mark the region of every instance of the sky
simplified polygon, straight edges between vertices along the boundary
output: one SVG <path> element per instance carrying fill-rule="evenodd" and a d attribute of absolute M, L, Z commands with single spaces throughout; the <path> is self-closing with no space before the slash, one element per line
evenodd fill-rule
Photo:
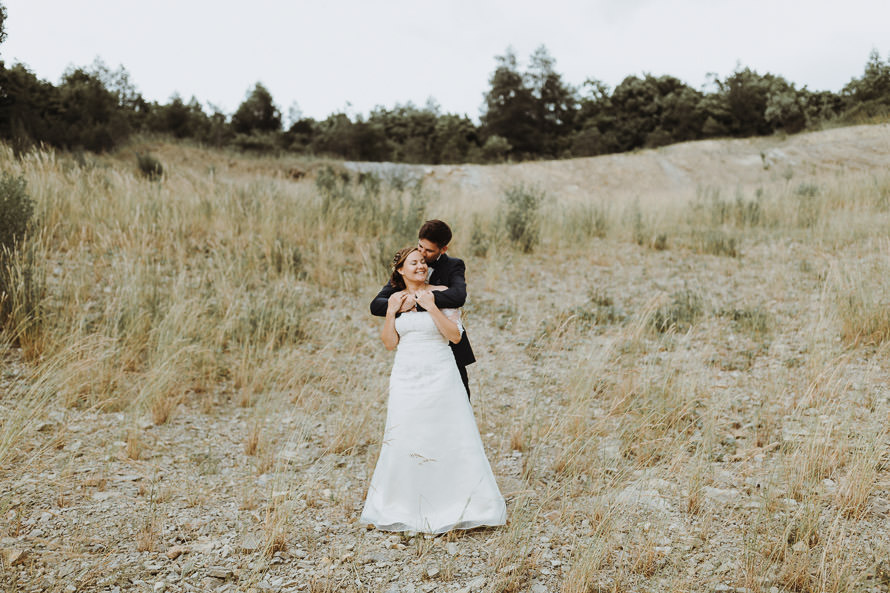
<path fill-rule="evenodd" d="M 41 78 L 57 84 L 67 67 L 91 65 L 97 57 L 113 69 L 123 66 L 145 99 L 165 103 L 176 93 L 231 115 L 258 81 L 268 88 L 286 119 L 295 105 L 302 116 L 322 119 L 335 112 L 366 116 L 375 106 L 392 107 L 410 102 L 422 107 L 432 97 L 443 112 L 467 115 L 477 122 L 497 57 L 512 47 L 524 71 L 532 51 L 544 44 L 555 61 L 555 70 L 575 87 L 594 77 L 613 88 L 629 75 L 673 75 L 696 88 L 707 86 L 709 72 L 725 78 L 739 66 L 779 75 L 811 90 L 839 91 L 852 77 L 860 77 L 872 49 L 890 58 L 890 0 L 663 0 L 258 0 L 235 2 L 228 0 L 0 0 L 7 8 L 7 39 L 0 47 L 0 56 L 8 65 L 20 61 Z"/>

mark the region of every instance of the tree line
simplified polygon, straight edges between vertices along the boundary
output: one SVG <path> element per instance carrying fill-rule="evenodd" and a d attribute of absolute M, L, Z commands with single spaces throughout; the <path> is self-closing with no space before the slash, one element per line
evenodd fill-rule
<path fill-rule="evenodd" d="M 113 70 L 99 61 L 88 67 L 69 68 L 57 85 L 40 79 L 23 64 L 6 65 L 0 60 L 0 138 L 10 143 L 18 153 L 40 144 L 71 150 L 108 151 L 126 142 L 135 133 L 161 134 L 218 147 L 235 147 L 247 151 L 299 153 L 356 160 L 438 164 L 591 156 L 659 146 L 696 139 L 794 133 L 830 122 L 850 124 L 890 115 L 890 63 L 873 50 L 860 77 L 852 79 L 839 93 L 799 88 L 781 76 L 740 67 L 723 79 L 711 74 L 707 90 L 697 90 L 672 75 L 628 76 L 613 89 L 591 77 L 578 88 L 566 82 L 543 45 L 532 54 L 524 71 L 511 48 L 497 58 L 478 125 L 465 115 L 443 113 L 432 100 L 422 107 L 408 103 L 391 108 L 377 107 L 366 116 L 334 113 L 322 120 L 293 116 L 285 127 L 281 111 L 267 88 L 257 82 L 233 114 L 205 107 L 194 97 L 187 101 L 176 95 L 164 104 L 143 99 L 123 67 Z M 0 43 L 5 35 L 6 10 L 0 3 Z"/>

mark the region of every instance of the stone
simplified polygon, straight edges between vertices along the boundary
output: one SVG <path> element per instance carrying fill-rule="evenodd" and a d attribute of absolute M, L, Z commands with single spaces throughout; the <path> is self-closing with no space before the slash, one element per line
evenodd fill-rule
<path fill-rule="evenodd" d="M 704 496 L 713 502 L 723 505 L 734 504 L 740 497 L 740 492 L 735 489 L 723 489 L 707 486 L 702 489 Z"/>
<path fill-rule="evenodd" d="M 223 567 L 211 567 L 208 571 L 208 575 L 212 577 L 217 579 L 226 580 L 232 577 L 234 573 L 231 569 Z"/>
<path fill-rule="evenodd" d="M 241 541 L 240 545 L 240 549 L 247 552 L 253 552 L 261 548 L 262 544 L 261 538 L 254 534 L 247 534 Z"/>
<path fill-rule="evenodd" d="M 458 547 L 456 543 L 452 542 L 448 542 L 446 545 L 446 552 L 450 555 L 455 556 L 458 552 Z"/>
<path fill-rule="evenodd" d="M 390 559 L 387 555 L 380 551 L 374 551 L 364 556 L 362 559 L 365 563 L 378 563 L 389 562 Z"/>
<path fill-rule="evenodd" d="M 212 553 L 215 547 L 215 542 L 211 541 L 203 541 L 192 544 L 192 550 L 197 553 L 206 555 Z"/>
<path fill-rule="evenodd" d="M 484 576 L 480 576 L 473 579 L 467 583 L 467 589 L 472 591 L 480 589 L 484 586 L 486 582 L 486 578 Z"/>
<path fill-rule="evenodd" d="M 650 490 L 640 489 L 633 486 L 629 486 L 620 492 L 616 498 L 616 502 L 623 504 L 644 506 L 652 510 L 659 510 L 663 511 L 668 510 L 669 504 L 660 494 L 657 490 Z"/>
<path fill-rule="evenodd" d="M 171 546 L 166 552 L 166 556 L 171 560 L 175 560 L 184 553 L 188 551 L 187 547 L 179 545 Z"/>
<path fill-rule="evenodd" d="M 426 574 L 428 578 L 432 579 L 437 577 L 440 573 L 440 571 L 438 567 L 430 567 L 426 570 Z"/>
<path fill-rule="evenodd" d="M 798 541 L 792 546 L 792 550 L 797 553 L 803 553 L 808 552 L 809 548 L 806 542 L 802 541 Z"/>
<path fill-rule="evenodd" d="M 4 566 L 8 567 L 15 566 L 22 563 L 28 557 L 28 552 L 25 550 L 13 548 L 4 548 L 0 550 L 0 557 L 2 557 Z"/>

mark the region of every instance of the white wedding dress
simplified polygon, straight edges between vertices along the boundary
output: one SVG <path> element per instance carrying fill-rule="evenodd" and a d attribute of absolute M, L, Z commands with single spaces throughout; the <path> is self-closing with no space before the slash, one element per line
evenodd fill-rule
<path fill-rule="evenodd" d="M 469 529 L 473 527 L 503 525 L 506 519 L 506 507 L 485 454 L 468 398 L 448 342 L 439 331 L 428 312 L 402 313 L 395 321 L 399 342 L 392 370 L 386 423 L 380 455 L 373 475 L 360 521 L 386 531 L 411 531 L 431 533 L 443 533 L 453 529 Z M 443 310 L 447 316 L 459 322 L 459 310 Z"/>

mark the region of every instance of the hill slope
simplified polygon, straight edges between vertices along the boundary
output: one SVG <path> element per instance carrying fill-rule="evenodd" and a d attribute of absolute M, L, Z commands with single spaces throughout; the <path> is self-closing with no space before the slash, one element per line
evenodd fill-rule
<path fill-rule="evenodd" d="M 695 141 L 642 151 L 586 158 L 490 166 L 470 165 L 417 166 L 393 164 L 346 163 L 352 170 L 390 174 L 399 172 L 413 176 L 422 175 L 444 189 L 488 193 L 515 182 L 540 183 L 546 180 L 548 190 L 562 196 L 571 198 L 591 196 L 634 196 L 650 192 L 689 193 L 700 187 L 736 185 L 747 187 L 786 181 L 796 176 L 846 171 L 857 171 L 890 167 L 890 124 L 839 128 L 785 137 L 765 137 Z"/>

